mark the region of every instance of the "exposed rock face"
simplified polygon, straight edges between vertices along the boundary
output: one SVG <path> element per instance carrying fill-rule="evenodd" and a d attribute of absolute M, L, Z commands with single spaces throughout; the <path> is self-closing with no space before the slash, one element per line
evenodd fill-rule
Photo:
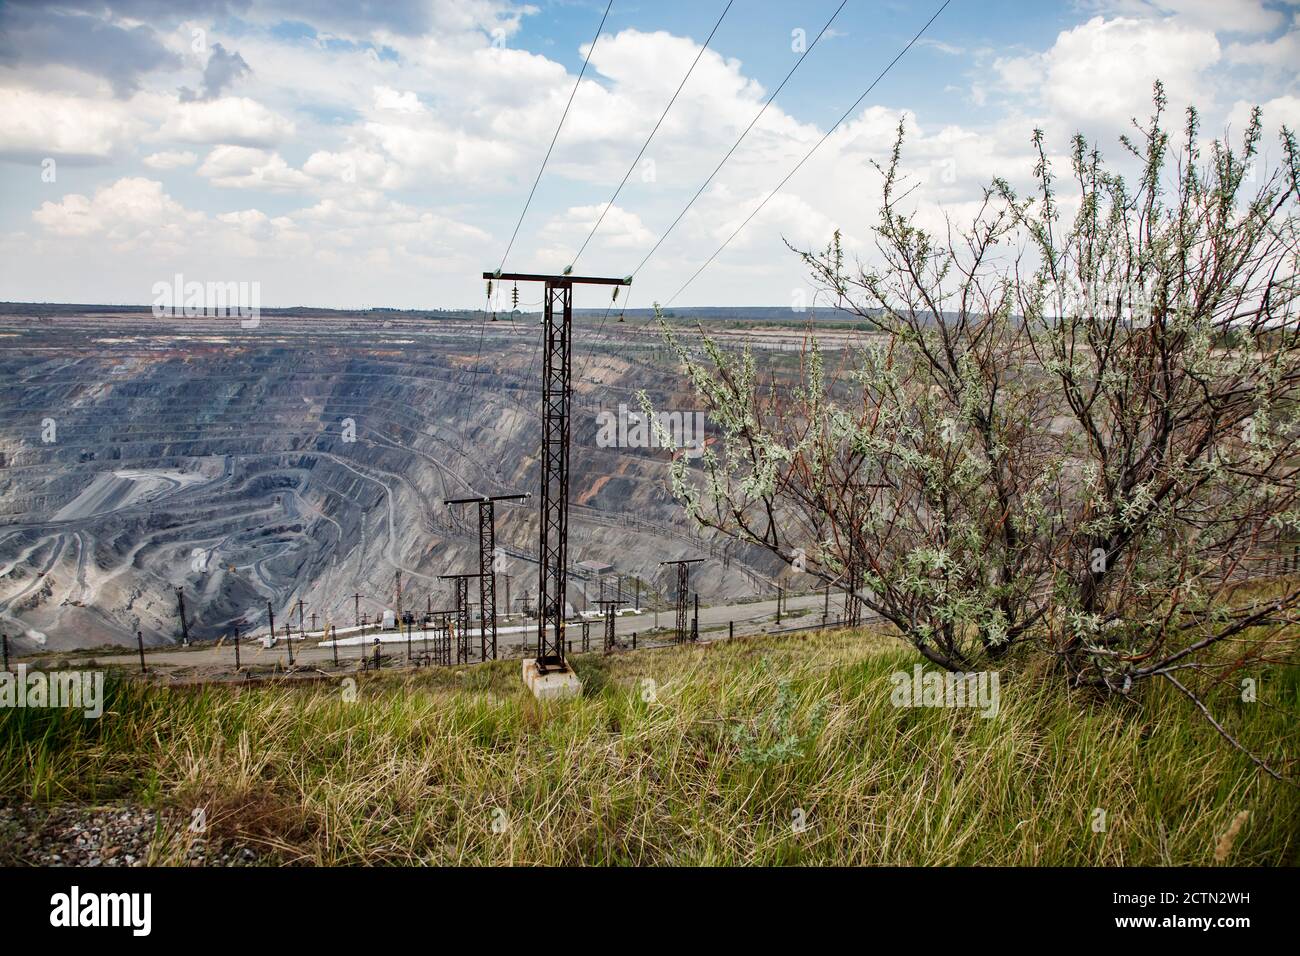
<path fill-rule="evenodd" d="M 536 317 L 487 324 L 462 318 L 374 321 L 343 316 L 263 316 L 260 329 L 243 331 L 233 319 L 162 319 L 136 314 L 36 318 L 0 316 L 0 626 L 20 650 L 131 643 L 138 628 L 151 645 L 180 639 L 175 588 L 183 588 L 191 638 L 208 641 L 240 628 L 264 628 L 269 599 L 281 624 L 301 599 L 307 622 L 352 624 L 355 602 L 372 618 L 395 604 L 394 572 L 402 570 L 405 608 L 449 607 L 453 598 L 439 573 L 477 570 L 476 512 L 443 506 L 443 498 L 537 490 L 540 404 Z M 603 561 L 648 590 L 671 591 L 660 560 L 712 554 L 696 580 L 702 597 L 751 595 L 776 569 L 770 559 L 697 537 L 667 489 L 667 451 L 599 446 L 597 416 L 601 409 L 638 408 L 636 390 L 645 389 L 659 408 L 691 409 L 684 381 L 651 332 L 575 336 L 570 561 Z M 497 506 L 497 543 L 506 550 L 511 607 L 517 611 L 536 588 L 536 502 Z M 596 581 L 575 578 L 568 597 L 578 608 L 599 596 Z M 498 575 L 498 605 L 504 611 L 506 581 Z"/>

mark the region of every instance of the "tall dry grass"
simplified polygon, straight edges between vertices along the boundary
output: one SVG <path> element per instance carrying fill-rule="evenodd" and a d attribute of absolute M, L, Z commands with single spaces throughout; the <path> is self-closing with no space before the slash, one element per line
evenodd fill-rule
<path fill-rule="evenodd" d="M 209 840 L 236 840 L 262 847 L 265 859 L 311 864 L 956 864 L 1067 865 L 1296 864 L 1300 792 L 1263 776 L 1171 689 L 1150 686 L 1134 703 L 1110 702 L 1004 672 L 999 716 L 988 720 L 972 710 L 894 708 L 890 673 L 910 669 L 916 658 L 882 637 L 838 633 L 761 639 L 575 659 L 586 688 L 578 700 L 540 705 L 522 688 L 516 663 L 357 676 L 355 702 L 340 684 L 171 690 L 112 680 L 105 717 L 90 722 L 71 712 L 11 711 L 0 715 L 0 797 L 34 801 L 137 802 L 184 811 L 205 808 Z M 1243 704 L 1229 687 L 1212 696 L 1217 709 L 1240 739 L 1297 773 L 1300 667 L 1270 670 L 1255 704 Z M 158 842 L 155 862 L 177 862 L 195 835 L 182 831 Z"/>

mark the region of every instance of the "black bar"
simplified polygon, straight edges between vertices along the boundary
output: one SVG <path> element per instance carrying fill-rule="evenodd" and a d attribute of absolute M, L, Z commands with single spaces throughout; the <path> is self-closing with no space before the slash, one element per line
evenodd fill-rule
<path fill-rule="evenodd" d="M 536 281 L 555 285 L 578 284 L 612 285 L 629 286 L 633 283 L 631 277 L 617 278 L 559 275 L 489 272 L 484 272 L 481 278 L 502 281 Z"/>

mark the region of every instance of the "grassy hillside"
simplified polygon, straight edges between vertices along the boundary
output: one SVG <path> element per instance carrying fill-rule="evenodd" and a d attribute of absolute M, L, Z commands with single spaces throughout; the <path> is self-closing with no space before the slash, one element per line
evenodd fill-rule
<path fill-rule="evenodd" d="M 355 676 L 356 699 L 337 681 L 304 686 L 170 690 L 116 681 L 104 718 L 91 722 L 71 713 L 22 710 L 0 713 L 0 797 L 8 802 L 122 804 L 166 810 L 183 823 L 195 807 L 206 808 L 209 841 L 256 846 L 263 861 L 320 863 L 721 864 L 1214 864 L 1221 837 L 1242 810 L 1250 815 L 1219 855 L 1230 864 L 1295 864 L 1300 857 L 1300 792 L 1259 773 L 1173 691 L 1153 686 L 1138 702 L 1114 704 L 1003 675 L 1000 715 L 988 720 L 972 710 L 902 709 L 890 705 L 891 672 L 911 669 L 916 658 L 883 637 L 838 633 L 761 639 L 576 659 L 586 687 L 580 700 L 541 705 L 522 688 L 517 660 L 460 669 Z M 1300 742 L 1294 730 L 1300 711 L 1300 667 L 1272 671 L 1261 684 L 1259 703 L 1242 705 L 1227 689 L 1213 701 L 1231 731 L 1295 773 Z M 154 862 L 181 861 L 195 837 L 178 825 L 153 851 Z M 1106 810 L 1105 832 L 1094 832 L 1095 808 Z"/>

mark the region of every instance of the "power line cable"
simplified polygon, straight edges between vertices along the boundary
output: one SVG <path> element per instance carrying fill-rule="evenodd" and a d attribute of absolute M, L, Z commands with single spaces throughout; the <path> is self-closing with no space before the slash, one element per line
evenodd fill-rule
<path fill-rule="evenodd" d="M 805 49 L 785 77 L 768 98 L 747 126 L 676 218 L 672 222 L 633 272 L 633 277 L 639 272 L 671 233 L 746 137 L 805 59 L 812 51 L 847 3 L 847 0 L 841 0 L 840 4 L 809 46 Z"/>
<path fill-rule="evenodd" d="M 843 9 L 848 0 L 841 0 L 839 5 L 814 38 L 811 44 L 806 47 L 781 82 L 773 91 L 749 123 L 699 188 L 691 199 L 662 235 L 633 272 L 633 277 L 640 271 L 685 215 L 691 206 L 699 197 L 743 141 L 794 74 L 807 56 L 830 27 Z M 610 310 L 607 308 L 595 336 L 589 346 L 578 377 L 584 372 L 590 360 L 592 352 L 596 346 L 596 341 L 602 332 Z M 588 243 L 584 240 L 583 247 L 579 251 L 579 256 Z M 632 165 L 632 169 L 640 158 L 640 153 Z M 641 148 L 643 153 L 650 140 L 647 138 L 646 145 Z M 707 40 L 705 46 L 701 48 L 700 55 L 708 44 Z M 620 312 L 620 321 L 622 321 L 623 312 Z M 724 17 L 727 11 L 725 8 L 723 14 Z M 616 189 L 615 198 L 619 195 Z M 716 24 L 713 31 L 716 32 L 717 26 Z M 710 32 L 710 40 L 714 33 Z M 595 226 L 601 225 L 599 220 Z M 629 177 L 625 174 L 624 181 Z M 656 131 L 660 124 L 656 124 Z M 602 220 L 605 215 L 602 211 Z M 627 173 L 630 175 L 631 167 Z M 612 205 L 613 197 L 609 203 Z M 655 134 L 652 130 L 651 137 Z M 720 17 L 718 22 L 720 23 L 722 18 Z M 673 105 L 670 100 L 669 106 Z M 627 308 L 625 303 L 624 312 Z M 607 206 L 605 212 L 610 208 Z M 594 227 L 592 233 L 596 232 Z M 589 234 L 587 241 L 591 238 Z M 659 122 L 662 122 L 662 115 Z M 621 191 L 622 183 L 619 188 Z M 693 64 L 691 69 L 695 68 Z M 699 57 L 697 54 L 697 62 Z M 679 86 L 678 93 L 681 87 Z"/>
<path fill-rule="evenodd" d="M 709 45 L 735 0 L 728 0 L 708 36 L 649 134 L 610 199 L 606 204 L 599 217 L 571 262 L 570 267 L 572 269 L 597 231 L 642 157 Z"/>
<path fill-rule="evenodd" d="M 544 158 L 538 173 L 502 259 L 499 268 L 503 268 L 524 219 L 553 150 L 591 57 L 612 5 L 613 0 L 609 0 L 595 36 L 587 52 L 584 62 Z"/>
<path fill-rule="evenodd" d="M 680 288 L 668 300 L 664 305 L 670 305 L 717 257 L 730 243 L 784 186 L 817 150 L 858 107 L 880 81 L 919 39 L 949 4 L 952 0 L 945 0 L 938 9 L 905 46 L 890 62 L 836 122 L 781 180 L 777 185 L 722 244 Z"/>
<path fill-rule="evenodd" d="M 512 248 L 531 203 L 580 85 L 611 8 L 613 0 L 608 1 L 596 32 L 584 58 L 584 61 L 530 191 L 502 258 L 497 271 L 501 271 Z M 484 334 L 489 317 L 485 307 L 476 356 L 471 372 L 473 397 L 477 398 L 478 386 L 477 375 L 481 357 Z M 465 412 L 461 417 L 460 433 L 463 441 L 469 406 L 475 403 L 472 398 L 465 406 Z M 490 279 L 488 289 L 493 287 Z"/>
<path fill-rule="evenodd" d="M 919 39 L 952 1 L 946 0 L 942 4 L 911 40 L 877 76 L 863 93 L 845 112 L 836 123 L 812 148 L 780 182 L 776 188 L 763 202 L 727 240 L 695 273 L 668 301 L 665 306 L 671 304 L 682 291 L 694 281 L 704 270 L 743 228 L 784 185 L 807 160 L 829 137 L 859 105 L 889 71 Z M 627 340 L 624 345 L 615 355 L 620 358 L 625 358 L 626 354 L 635 343 L 637 336 L 643 331 L 655 320 L 656 316 L 653 310 L 643 323 L 630 330 L 625 336 Z M 656 245 L 637 268 L 638 272 L 653 253 L 658 248 L 659 242 Z M 691 200 L 692 204 L 703 190 L 703 186 Z M 831 25 L 829 20 L 827 26 Z M 689 209 L 689 202 L 686 209 Z M 809 51 L 812 48 L 810 44 Z M 684 208 L 683 216 L 686 210 Z"/>

